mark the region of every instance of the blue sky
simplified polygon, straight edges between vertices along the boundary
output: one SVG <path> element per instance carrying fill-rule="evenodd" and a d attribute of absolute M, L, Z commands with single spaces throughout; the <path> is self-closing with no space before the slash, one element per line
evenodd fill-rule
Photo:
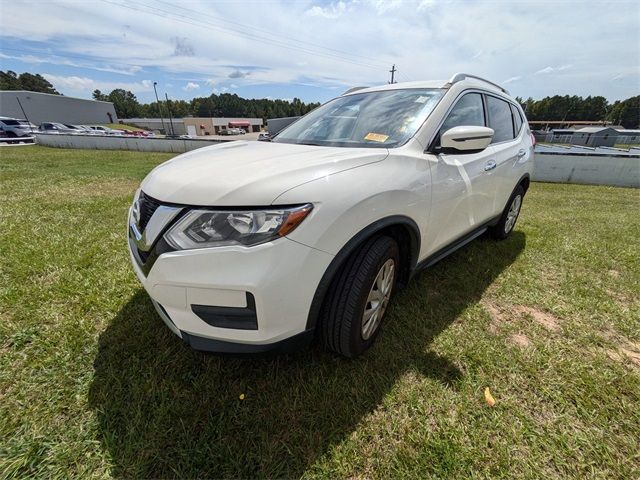
<path fill-rule="evenodd" d="M 158 82 L 159 94 L 185 99 L 228 91 L 249 98 L 300 98 L 305 101 L 326 101 L 352 86 L 384 84 L 388 79 L 391 65 L 396 63 L 399 81 L 445 79 L 460 71 L 482 75 L 506 86 L 515 95 L 538 98 L 555 94 L 602 95 L 613 101 L 640 93 L 640 4 L 636 1 L 607 1 L 353 0 L 336 1 L 226 0 L 192 0 L 179 2 L 164 0 L 21 0 L 0 4 L 0 69 L 41 73 L 66 95 L 89 98 L 95 88 L 107 93 L 116 87 L 132 90 L 143 103 L 153 100 L 153 81 Z"/>

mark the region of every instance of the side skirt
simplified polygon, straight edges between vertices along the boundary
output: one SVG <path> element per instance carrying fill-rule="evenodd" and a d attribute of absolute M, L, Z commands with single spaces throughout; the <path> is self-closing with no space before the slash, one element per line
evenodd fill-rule
<path fill-rule="evenodd" d="M 435 252 L 417 264 L 412 273 L 412 276 L 421 271 L 434 265 L 446 257 L 480 236 L 487 231 L 489 227 L 495 225 L 501 217 L 499 216 L 485 223 L 481 226 L 464 235 L 446 246 Z"/>

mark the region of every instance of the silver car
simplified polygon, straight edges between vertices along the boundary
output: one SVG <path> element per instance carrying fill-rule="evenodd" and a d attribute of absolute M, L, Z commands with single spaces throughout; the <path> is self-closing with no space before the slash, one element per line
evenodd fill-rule
<path fill-rule="evenodd" d="M 37 127 L 25 120 L 17 119 L 9 117 L 0 117 L 0 130 L 4 132 L 7 137 L 26 137 L 32 135 L 33 131 L 37 130 Z"/>

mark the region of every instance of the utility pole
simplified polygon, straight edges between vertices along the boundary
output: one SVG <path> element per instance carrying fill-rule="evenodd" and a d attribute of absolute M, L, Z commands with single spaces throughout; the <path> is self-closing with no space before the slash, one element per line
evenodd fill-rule
<path fill-rule="evenodd" d="M 16 96 L 17 103 L 18 103 L 23 114 L 26 120 L 29 124 L 30 129 L 32 134 L 33 134 L 33 128 L 20 101 L 20 99 Z"/>
<path fill-rule="evenodd" d="M 394 80 L 395 72 L 397 72 L 397 69 L 395 68 L 395 64 L 394 64 L 389 72 L 391 73 L 391 81 L 388 83 L 392 84 L 397 83 Z"/>
<path fill-rule="evenodd" d="M 172 116 L 169 102 L 168 95 L 165 91 L 165 96 L 166 100 L 168 113 L 171 131 L 171 135 L 174 136 L 175 136 L 174 125 L 173 127 Z"/>
<path fill-rule="evenodd" d="M 160 104 L 156 88 L 157 82 L 154 81 L 153 84 L 155 95 L 157 101 L 157 105 L 159 110 L 162 126 L 163 131 L 166 136 L 166 129 L 163 118 L 161 104 Z"/>

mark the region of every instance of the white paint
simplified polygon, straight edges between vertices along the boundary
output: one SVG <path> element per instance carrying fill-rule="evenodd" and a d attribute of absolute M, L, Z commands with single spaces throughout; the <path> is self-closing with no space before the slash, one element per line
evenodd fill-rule
<path fill-rule="evenodd" d="M 553 154 L 535 153 L 534 168 L 532 175 L 532 180 L 537 181 L 565 183 L 607 185 L 640 188 L 640 156 L 602 156 Z"/>

